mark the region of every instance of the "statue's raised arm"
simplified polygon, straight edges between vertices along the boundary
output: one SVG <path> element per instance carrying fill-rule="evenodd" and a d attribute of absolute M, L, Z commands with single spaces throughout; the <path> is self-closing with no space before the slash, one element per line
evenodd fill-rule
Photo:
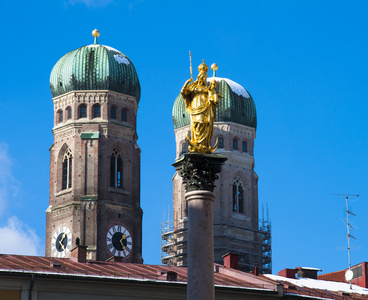
<path fill-rule="evenodd" d="M 222 95 L 217 94 L 215 89 L 217 85 L 216 79 L 211 82 L 209 88 L 206 84 L 208 66 L 203 62 L 198 68 L 199 73 L 196 81 L 192 82 L 192 78 L 186 81 L 181 91 L 186 107 L 186 111 L 190 114 L 191 126 L 191 138 L 187 137 L 189 144 L 188 148 L 190 152 L 211 153 L 216 150 L 218 143 L 217 139 L 214 146 L 211 147 L 210 143 L 213 136 L 213 132 L 216 110 L 220 96 Z"/>

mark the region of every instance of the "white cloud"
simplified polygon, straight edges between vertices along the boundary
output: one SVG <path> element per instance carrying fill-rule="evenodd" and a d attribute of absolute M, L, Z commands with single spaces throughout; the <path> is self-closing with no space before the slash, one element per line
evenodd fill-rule
<path fill-rule="evenodd" d="M 33 255 L 42 255 L 41 251 L 42 247 L 41 246 L 40 239 L 37 235 L 34 230 L 14 216 L 8 219 L 8 224 L 0 228 L 0 236 L 1 240 L 0 247 L 0 253 L 3 254 Z"/>
<path fill-rule="evenodd" d="M 35 231 L 16 217 L 14 216 L 7 220 L 7 224 L 0 228 L 0 237 L 1 241 L 0 246 L 0 254 L 13 254 L 36 255 L 41 255 L 42 250 L 41 249 L 40 238 L 36 235 Z M 6 206 L 15 200 L 17 196 L 19 196 L 21 189 L 21 185 L 14 177 L 11 172 L 12 161 L 9 152 L 9 148 L 7 143 L 0 142 L 0 217 L 5 210 Z"/>
<path fill-rule="evenodd" d="M 7 204 L 10 200 L 18 195 L 20 190 L 20 183 L 12 176 L 11 172 L 11 168 L 12 162 L 8 152 L 8 148 L 9 148 L 7 143 L 0 142 L 0 217 L 4 211 Z"/>
<path fill-rule="evenodd" d="M 113 0 L 69 0 L 68 3 L 69 4 L 73 5 L 78 4 L 83 4 L 87 6 L 88 7 L 105 7 L 109 4 L 113 2 Z"/>

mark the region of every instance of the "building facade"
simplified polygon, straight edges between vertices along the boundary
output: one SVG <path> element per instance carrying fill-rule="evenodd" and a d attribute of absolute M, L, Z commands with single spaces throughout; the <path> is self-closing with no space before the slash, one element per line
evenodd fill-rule
<path fill-rule="evenodd" d="M 142 263 L 142 210 L 140 206 L 140 149 L 137 143 L 136 121 L 138 105 L 140 98 L 140 86 L 137 74 L 133 64 L 129 58 L 116 49 L 98 44 L 97 39 L 99 33 L 94 31 L 95 43 L 79 48 L 64 55 L 53 67 L 50 78 L 50 86 L 53 97 L 54 111 L 54 125 L 53 129 L 54 141 L 50 149 L 50 177 L 49 206 L 46 212 L 47 217 L 46 232 L 46 257 L 70 257 L 70 251 L 78 245 L 86 247 L 88 259 L 99 260 L 106 260 L 114 256 L 121 257 L 121 261 Z"/>
<path fill-rule="evenodd" d="M 269 220 L 259 220 L 258 193 L 258 177 L 254 169 L 254 142 L 256 135 L 257 118 L 255 104 L 249 93 L 240 85 L 226 78 L 213 77 L 207 79 L 207 83 L 215 79 L 218 83 L 216 90 L 222 96 L 217 110 L 212 143 L 213 146 L 218 138 L 218 148 L 215 152 L 228 158 L 219 175 L 214 192 L 216 196 L 214 204 L 214 255 L 216 263 L 222 263 L 222 256 L 228 253 L 235 253 L 239 255 L 239 269 L 248 272 L 258 266 L 262 273 L 271 273 L 271 226 Z M 185 198 L 185 189 L 181 178 L 177 172 L 173 178 L 173 219 L 163 224 L 162 237 L 162 262 L 169 265 L 180 266 L 187 266 L 186 245 L 187 239 L 186 235 L 187 209 Z M 190 122 L 182 96 L 180 94 L 175 101 L 173 109 L 173 118 L 176 143 L 176 160 L 188 152 L 186 136 L 190 131 Z"/>

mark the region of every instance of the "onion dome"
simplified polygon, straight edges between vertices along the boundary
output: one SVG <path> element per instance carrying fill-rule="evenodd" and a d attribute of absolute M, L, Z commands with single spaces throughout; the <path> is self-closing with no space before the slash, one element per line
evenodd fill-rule
<path fill-rule="evenodd" d="M 134 96 L 139 103 L 141 90 L 137 73 L 133 64 L 129 58 L 121 52 L 111 47 L 97 44 L 98 31 L 94 29 L 93 34 L 95 38 L 95 44 L 84 46 L 68 53 L 61 57 L 51 71 L 50 80 L 50 87 L 53 98 L 72 91 L 81 90 L 108 90 Z"/>
<path fill-rule="evenodd" d="M 250 94 L 242 86 L 231 80 L 226 78 L 212 77 L 207 78 L 206 84 L 209 85 L 210 82 L 215 79 L 218 83 L 215 91 L 223 96 L 219 99 L 219 105 L 216 111 L 216 118 L 215 122 L 232 122 L 248 126 L 256 129 L 257 123 L 256 109 L 254 101 Z M 174 126 L 175 129 L 190 125 L 190 117 L 185 108 L 185 104 L 182 96 L 180 93 L 176 99 L 174 104 L 172 113 Z"/>

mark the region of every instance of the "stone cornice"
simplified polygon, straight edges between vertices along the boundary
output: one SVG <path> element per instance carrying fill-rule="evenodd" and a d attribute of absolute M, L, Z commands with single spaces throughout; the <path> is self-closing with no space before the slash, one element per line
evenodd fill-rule
<path fill-rule="evenodd" d="M 128 95 L 115 92 L 107 90 L 89 91 L 90 90 L 82 91 L 72 91 L 68 93 L 59 96 L 52 99 L 54 104 L 54 110 L 65 107 L 74 103 L 101 103 L 108 102 L 112 104 L 119 104 L 123 103 L 127 108 L 134 109 L 136 112 L 138 105 L 134 97 Z"/>
<path fill-rule="evenodd" d="M 114 121 L 108 121 L 79 120 L 75 121 L 71 121 L 59 126 L 54 127 L 52 131 L 56 140 L 66 136 L 79 135 L 82 133 L 82 129 L 83 125 L 98 124 L 100 125 L 100 135 L 105 135 L 103 136 L 112 135 L 128 139 L 133 140 L 135 135 L 135 131 L 133 127 L 127 123 L 118 123 Z"/>

